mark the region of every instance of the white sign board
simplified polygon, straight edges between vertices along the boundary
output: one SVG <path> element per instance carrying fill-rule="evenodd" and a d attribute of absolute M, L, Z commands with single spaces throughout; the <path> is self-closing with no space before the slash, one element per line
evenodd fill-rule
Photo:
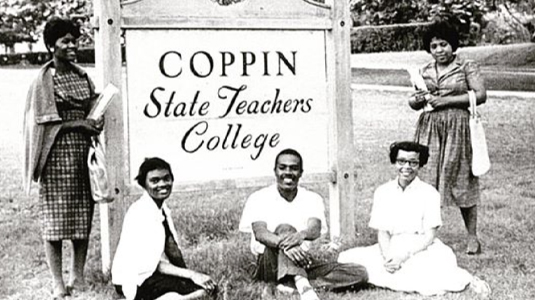
<path fill-rule="evenodd" d="M 139 166 L 144 158 L 158 156 L 168 161 L 176 171 L 175 178 L 179 183 L 272 176 L 275 155 L 284 148 L 294 148 L 304 156 L 304 169 L 308 174 L 325 172 L 329 165 L 329 104 L 325 57 L 325 31 L 223 30 L 128 30 L 125 37 L 127 45 L 127 118 L 129 166 Z M 130 175 L 131 181 L 136 174 L 134 169 Z"/>
<path fill-rule="evenodd" d="M 274 156 L 284 148 L 294 148 L 303 155 L 306 180 L 329 183 L 330 232 L 332 236 L 354 235 L 354 214 L 355 192 L 352 103 L 349 86 L 350 80 L 349 8 L 347 1 L 281 0 L 241 0 L 231 1 L 169 0 L 117 1 L 97 0 L 95 4 L 95 16 L 98 32 L 96 39 L 96 60 L 103 87 L 109 83 L 123 87 L 120 91 L 120 101 L 113 101 L 106 114 L 105 137 L 108 164 L 115 167 L 108 170 L 116 198 L 113 203 L 101 205 L 101 237 L 103 270 L 107 274 L 119 238 L 122 221 L 130 199 L 138 192 L 132 179 L 144 158 L 158 156 L 170 162 L 174 171 L 176 184 L 197 190 L 262 184 L 273 179 Z M 121 45 L 126 47 L 126 89 L 124 87 Z"/>

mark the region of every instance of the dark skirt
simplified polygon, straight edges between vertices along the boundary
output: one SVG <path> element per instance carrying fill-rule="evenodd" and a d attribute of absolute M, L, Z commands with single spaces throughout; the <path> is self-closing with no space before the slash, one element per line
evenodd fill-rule
<path fill-rule="evenodd" d="M 189 279 L 172 276 L 160 273 L 157 271 L 144 281 L 141 286 L 138 287 L 136 295 L 135 300 L 152 300 L 156 299 L 165 294 L 170 292 L 174 292 L 182 295 L 186 295 L 196 291 L 202 289 L 200 286 L 196 285 L 193 281 Z"/>
<path fill-rule="evenodd" d="M 440 193 L 443 205 L 451 206 L 468 207 L 476 205 L 480 202 L 479 180 L 471 172 L 472 151 L 471 147 L 469 121 L 469 112 L 464 109 L 451 108 L 441 110 L 422 113 L 419 118 L 415 136 L 415 141 L 428 146 L 430 151 L 429 163 L 418 173 L 421 179 L 433 185 Z"/>

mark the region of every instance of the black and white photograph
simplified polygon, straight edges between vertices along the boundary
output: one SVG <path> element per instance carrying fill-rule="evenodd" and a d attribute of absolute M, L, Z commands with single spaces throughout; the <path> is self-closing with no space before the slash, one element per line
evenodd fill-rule
<path fill-rule="evenodd" d="M 535 47 L 535 0 L 0 0 L 0 299 L 11 300 L 398 300 L 535 300 Z"/>

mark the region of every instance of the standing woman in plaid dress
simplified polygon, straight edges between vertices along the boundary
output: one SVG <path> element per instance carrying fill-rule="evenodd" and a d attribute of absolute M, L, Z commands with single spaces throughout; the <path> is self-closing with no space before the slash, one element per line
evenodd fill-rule
<path fill-rule="evenodd" d="M 415 110 L 423 110 L 418 121 L 415 136 L 415 141 L 429 147 L 430 155 L 428 166 L 421 174 L 423 179 L 439 190 L 444 205 L 459 207 L 466 228 L 468 233 L 466 253 L 471 255 L 481 253 L 481 247 L 477 234 L 477 226 L 478 206 L 480 202 L 480 192 L 479 179 L 472 174 L 471 168 L 472 152 L 470 138 L 469 117 L 469 98 L 468 91 L 473 91 L 477 97 L 477 106 L 486 102 L 486 91 L 478 64 L 473 61 L 461 58 L 456 53 L 459 43 L 459 34 L 453 24 L 445 21 L 440 21 L 431 25 L 423 36 L 423 43 L 425 50 L 431 54 L 433 60 L 422 67 L 420 72 L 429 91 L 418 91 L 409 101 L 410 107 Z"/>
<path fill-rule="evenodd" d="M 104 121 L 85 119 L 95 97 L 94 87 L 86 72 L 72 62 L 76 60 L 77 40 L 81 34 L 79 28 L 70 20 L 54 17 L 47 22 L 44 31 L 44 41 L 49 52 L 53 55 L 53 59 L 44 65 L 29 90 L 24 117 L 25 171 L 24 179 L 27 192 L 29 192 L 31 180 L 39 182 L 39 217 L 46 255 L 53 279 L 53 299 L 62 299 L 70 294 L 73 288 L 83 283 L 83 273 L 88 247 L 88 243 L 94 207 L 90 191 L 87 160 L 90 137 L 101 133 Z M 70 240 L 72 244 L 72 257 L 69 282 L 65 285 L 62 275 L 62 240 Z"/>

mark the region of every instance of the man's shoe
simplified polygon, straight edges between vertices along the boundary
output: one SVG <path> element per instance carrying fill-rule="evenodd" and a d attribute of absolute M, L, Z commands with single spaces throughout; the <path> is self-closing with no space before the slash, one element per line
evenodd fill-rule
<path fill-rule="evenodd" d="M 295 288 L 289 285 L 281 283 L 279 283 L 276 287 L 277 290 L 283 294 L 290 295 L 297 291 L 296 290 Z"/>
<path fill-rule="evenodd" d="M 306 287 L 300 295 L 300 299 L 303 300 L 320 300 L 318 296 L 312 287 Z"/>
<path fill-rule="evenodd" d="M 491 293 L 491 289 L 488 283 L 485 281 L 476 276 L 473 276 L 473 278 L 469 286 L 471 290 L 485 298 L 489 297 Z"/>

